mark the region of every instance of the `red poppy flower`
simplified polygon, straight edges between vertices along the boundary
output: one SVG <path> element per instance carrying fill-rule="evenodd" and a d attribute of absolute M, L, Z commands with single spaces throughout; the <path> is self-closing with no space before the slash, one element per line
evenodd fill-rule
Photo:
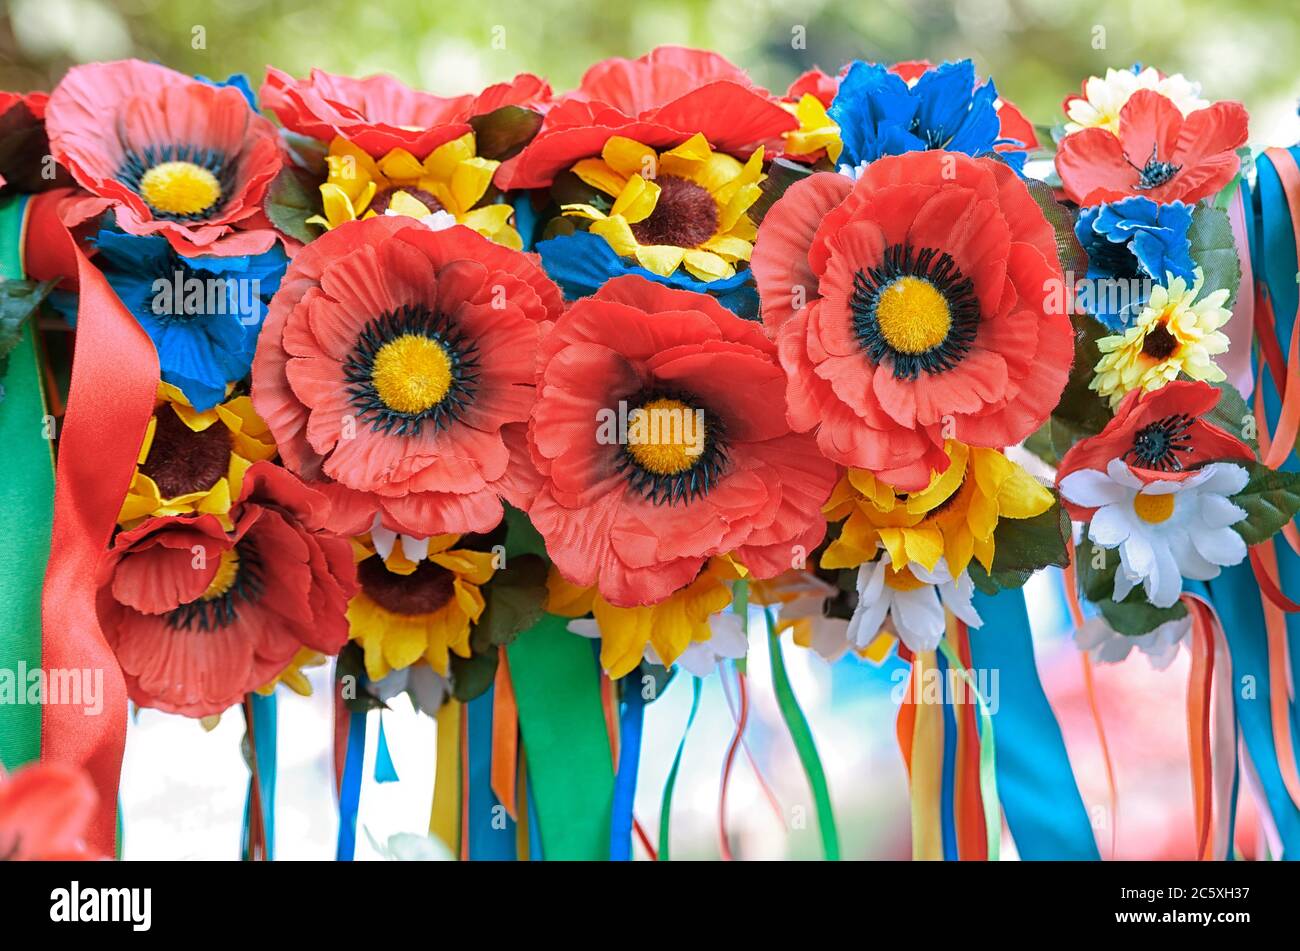
<path fill-rule="evenodd" d="M 336 654 L 348 640 L 347 601 L 356 591 L 356 573 L 350 542 L 324 531 L 328 500 L 283 469 L 265 461 L 248 468 L 240 497 L 229 513 L 234 529 L 227 533 L 214 515 L 154 517 L 117 536 L 100 571 L 98 603 L 105 633 L 123 669 L 130 697 L 140 705 L 196 717 L 217 714 L 281 672 L 302 646 L 326 654 Z"/>
<path fill-rule="evenodd" d="M 797 127 L 796 119 L 765 90 L 754 85 L 742 70 L 715 53 L 663 45 L 634 61 L 613 57 L 588 69 L 578 89 L 564 96 L 548 114 L 537 135 L 522 152 L 499 167 L 495 181 L 502 190 L 548 187 L 559 173 L 581 159 L 597 155 L 612 135 L 624 136 L 655 149 L 677 146 L 701 132 L 713 150 L 746 157 L 761 145 L 779 149 L 781 134 Z"/>
<path fill-rule="evenodd" d="M 43 124 L 48 95 L 42 92 L 24 94 L 0 91 L 0 189 L 9 183 L 17 190 L 33 193 L 55 185 L 42 175 L 42 159 L 49 151 Z M 70 184 L 65 177 L 64 185 Z"/>
<path fill-rule="evenodd" d="M 478 94 L 443 97 L 409 88 L 391 75 L 379 75 L 357 79 L 313 69 L 308 79 L 299 80 L 271 66 L 260 92 L 261 101 L 290 130 L 326 142 L 340 135 L 377 159 L 400 147 L 422 159 L 439 146 L 472 131 L 468 120 L 510 104 L 542 112 L 553 95 L 547 81 L 530 74 L 519 74 L 511 82 L 492 85 Z"/>
<path fill-rule="evenodd" d="M 90 778 L 83 770 L 68 764 L 52 762 L 43 764 L 33 763 L 6 776 L 0 768 L 0 861 L 28 860 L 47 861 L 92 860 L 106 857 L 90 852 L 85 843 L 86 829 L 95 811 L 98 795 Z"/>
<path fill-rule="evenodd" d="M 634 275 L 609 280 L 594 296 L 576 302 L 543 342 L 538 399 L 529 424 L 529 444 L 543 479 L 530 513 L 556 566 L 572 584 L 595 585 L 610 604 L 629 606 L 658 602 L 692 581 L 712 555 L 730 553 L 759 578 L 775 577 L 818 544 L 826 526 L 819 510 L 836 482 L 837 468 L 818 453 L 812 439 L 792 433 L 784 418 L 784 377 L 773 347 L 757 325 L 742 320 L 704 294 L 670 289 Z"/>
<path fill-rule="evenodd" d="M 882 158 L 870 164 L 857 183 L 834 173 L 817 173 L 792 186 L 765 216 L 752 259 L 765 324 L 778 343 L 782 363 L 788 374 L 788 419 L 797 432 L 815 431 L 821 451 L 839 463 L 868 470 L 904 491 L 923 489 L 933 472 L 946 470 L 945 438 L 997 449 L 1017 442 L 1039 427 L 1059 400 L 1073 355 L 1073 337 L 1067 316 L 1046 310 L 1052 290 L 1063 283 L 1053 232 L 1022 181 L 1002 162 L 935 150 Z"/>
<path fill-rule="evenodd" d="M 282 148 L 272 123 L 253 112 L 243 94 L 234 87 L 217 87 L 155 64 L 129 60 L 73 67 L 51 94 L 46 111 L 46 125 L 53 157 L 68 168 L 78 183 L 101 200 L 83 207 L 86 212 L 114 208 L 117 225 L 133 235 L 163 234 L 177 251 L 186 254 L 246 255 L 269 251 L 277 236 L 260 209 L 267 188 L 282 167 Z"/>
<path fill-rule="evenodd" d="M 1217 193 L 1231 181 L 1241 165 L 1236 150 L 1246 142 L 1248 121 L 1246 109 L 1238 102 L 1219 102 L 1184 116 L 1171 100 L 1151 90 L 1135 91 L 1120 112 L 1118 137 L 1104 128 L 1087 128 L 1063 138 L 1055 162 L 1066 196 L 1081 206 L 1091 206 L 1139 194 L 1159 203 L 1178 201 L 1192 203 Z"/>
<path fill-rule="evenodd" d="M 804 94 L 811 94 L 825 107 L 829 107 L 838 90 L 840 77 L 828 74 L 816 67 L 803 73 L 787 88 L 786 100 L 797 102 Z"/>
<path fill-rule="evenodd" d="M 253 403 L 275 437 L 284 464 L 332 498 L 331 528 L 346 535 L 367 531 L 378 513 L 385 528 L 421 537 L 491 530 L 502 518 L 501 498 L 526 508 L 531 472 L 522 434 L 535 395 L 535 360 L 540 337 L 563 307 L 560 293 L 531 256 L 499 246 L 460 225 L 436 232 L 408 218 L 381 216 L 341 225 L 305 247 L 293 260 L 270 306 L 253 364 Z"/>
<path fill-rule="evenodd" d="M 1204 418 L 1219 402 L 1220 390 L 1202 381 L 1177 380 L 1153 391 L 1133 390 L 1118 404 L 1113 417 L 1099 434 L 1079 441 L 1065 455 L 1058 470 L 1057 481 L 1080 469 L 1105 471 L 1110 460 L 1121 458 L 1142 481 L 1182 481 L 1207 463 L 1234 460 L 1254 461 L 1255 456 L 1248 444 Z M 1081 508 L 1066 501 L 1066 505 L 1076 520 L 1089 521 L 1094 510 Z"/>

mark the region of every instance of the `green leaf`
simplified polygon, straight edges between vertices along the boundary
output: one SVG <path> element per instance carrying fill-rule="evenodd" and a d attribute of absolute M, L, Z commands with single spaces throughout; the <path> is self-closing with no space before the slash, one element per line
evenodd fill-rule
<path fill-rule="evenodd" d="M 1246 443 L 1258 455 L 1259 450 L 1256 433 L 1255 416 L 1238 390 L 1227 382 L 1215 384 L 1221 395 L 1218 402 L 1203 418 L 1207 421 Z"/>
<path fill-rule="evenodd" d="M 679 668 L 675 666 L 671 669 L 643 660 L 638 668 L 637 675 L 628 685 L 628 689 L 644 690 L 646 676 L 652 678 L 653 686 L 647 701 L 652 702 L 662 696 Z"/>
<path fill-rule="evenodd" d="M 364 653 L 360 645 L 350 641 L 338 654 L 335 671 L 336 679 L 352 689 L 356 696 L 343 696 L 344 705 L 352 712 L 367 712 L 373 709 L 386 709 L 386 705 L 363 687 L 368 681 L 364 666 Z"/>
<path fill-rule="evenodd" d="M 1248 545 L 1258 544 L 1272 537 L 1300 511 L 1300 473 L 1275 471 L 1260 463 L 1246 464 L 1251 476 L 1242 492 L 1232 497 L 1231 501 L 1247 511 L 1247 518 L 1231 526 Z"/>
<path fill-rule="evenodd" d="M 808 166 L 777 157 L 771 164 L 766 177 L 760 185 L 761 194 L 748 211 L 749 218 L 757 225 L 776 202 L 790 186 L 813 174 L 813 169 Z"/>
<path fill-rule="evenodd" d="M 1189 235 L 1191 256 L 1196 265 L 1203 270 L 1205 281 L 1199 300 L 1220 289 L 1229 289 L 1229 295 L 1225 306 L 1231 310 L 1236 297 L 1241 278 L 1241 266 L 1228 215 L 1224 210 L 1202 202 L 1193 211 Z"/>
<path fill-rule="evenodd" d="M 1118 633 L 1131 636 L 1139 636 L 1150 632 L 1160 625 L 1185 616 L 1188 611 L 1180 600 L 1171 607 L 1162 609 L 1150 604 L 1141 585 L 1134 588 L 1122 602 L 1114 602 L 1113 597 L 1115 574 L 1121 561 L 1118 551 L 1102 549 L 1094 554 L 1092 542 L 1085 537 L 1077 547 L 1076 558 L 1082 595 L 1097 606 L 1108 623 Z M 1100 556 L 1104 565 L 1098 569 L 1093 563 L 1093 558 Z"/>
<path fill-rule="evenodd" d="M 998 590 L 1022 587 L 1035 571 L 1050 565 L 1065 567 L 1068 563 L 1068 547 L 1071 529 L 1068 515 L 1057 501 L 1046 511 L 1030 519 L 1000 518 L 994 535 L 995 551 L 991 572 L 986 572 L 977 561 L 972 561 L 968 570 L 977 588 L 987 594 L 995 594 Z"/>
<path fill-rule="evenodd" d="M 326 158 L 329 153 L 329 143 L 282 128 L 280 132 L 283 141 L 295 165 L 310 175 L 323 181 L 328 175 L 328 167 Z"/>
<path fill-rule="evenodd" d="M 1090 388 L 1095 368 L 1101 356 L 1096 344 L 1106 333 L 1105 327 L 1085 314 L 1073 314 L 1071 320 L 1075 335 L 1074 362 L 1061 398 L 1051 417 L 1051 440 L 1057 456 L 1062 457 L 1077 440 L 1100 433 L 1112 417 L 1108 402 Z"/>
<path fill-rule="evenodd" d="M 21 340 L 24 326 L 58 282 L 54 281 L 38 282 L 19 280 L 0 281 L 0 381 L 7 371 L 9 355 Z M 4 392 L 0 385 L 0 402 L 3 402 Z"/>
<path fill-rule="evenodd" d="M 472 117 L 469 121 L 475 132 L 477 154 L 483 158 L 499 161 L 504 161 L 519 153 L 536 134 L 544 119 L 539 113 L 516 105 L 506 105 L 486 114 Z"/>
<path fill-rule="evenodd" d="M 320 213 L 318 185 L 310 176 L 298 169 L 286 166 L 270 185 L 265 204 L 265 211 L 272 224 L 283 233 L 306 244 L 323 234 L 325 230 L 314 224 L 307 224 L 306 219 Z"/>
<path fill-rule="evenodd" d="M 532 627 L 541 620 L 547 593 L 546 585 L 547 563 L 535 555 L 522 554 L 512 558 L 507 556 L 506 567 L 498 571 L 483 589 L 486 605 L 471 635 L 471 646 L 476 653 L 500 646 L 507 646 L 522 632 Z"/>
<path fill-rule="evenodd" d="M 1027 437 L 1023 444 L 1024 448 L 1052 467 L 1057 467 L 1060 463 L 1060 458 L 1056 452 L 1052 437 L 1051 423 L 1050 419 Z"/>
<path fill-rule="evenodd" d="M 1025 181 L 1031 196 L 1039 206 L 1044 216 L 1053 229 L 1061 265 L 1068 278 L 1070 273 L 1085 274 L 1087 269 L 1087 256 L 1075 234 L 1075 219 L 1070 209 L 1058 202 L 1052 188 L 1045 183 L 1031 179 Z"/>
<path fill-rule="evenodd" d="M 453 697 L 462 702 L 467 702 L 484 694 L 493 685 L 498 665 L 498 652 L 496 648 L 492 648 L 482 653 L 476 653 L 467 659 L 453 653 L 450 663 L 450 670 Z"/>
<path fill-rule="evenodd" d="M 505 544 L 505 552 L 507 563 L 517 555 L 535 555 L 544 559 L 548 558 L 544 540 L 525 513 L 507 504 L 504 519 L 507 529 Z"/>

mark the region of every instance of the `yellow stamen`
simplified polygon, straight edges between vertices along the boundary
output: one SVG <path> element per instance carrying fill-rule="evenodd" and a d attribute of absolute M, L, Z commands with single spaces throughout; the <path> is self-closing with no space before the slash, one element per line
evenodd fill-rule
<path fill-rule="evenodd" d="M 946 339 L 951 325 L 951 313 L 947 300 L 933 284 L 921 278 L 906 276 L 893 281 L 880 295 L 877 306 L 876 315 L 881 334 L 895 351 L 907 354 L 919 354 L 928 351 Z"/>
<path fill-rule="evenodd" d="M 209 170 L 187 161 L 167 161 L 154 166 L 144 173 L 139 182 L 139 192 L 147 204 L 157 211 L 180 215 L 196 214 L 210 209 L 221 198 L 221 188 L 217 177 Z"/>
<path fill-rule="evenodd" d="M 435 340 L 422 335 L 404 334 L 383 345 L 375 356 L 372 372 L 372 382 L 379 399 L 388 407 L 397 412 L 414 414 L 423 412 L 437 405 L 448 394 L 452 381 L 452 361 L 445 348 Z"/>
<path fill-rule="evenodd" d="M 689 469 L 698 461 L 705 436 L 702 423 L 693 408 L 676 399 L 661 398 L 648 401 L 634 411 L 629 422 L 630 428 L 628 450 L 635 461 L 642 469 L 658 475 L 674 475 Z"/>
<path fill-rule="evenodd" d="M 1144 521 L 1151 524 L 1158 524 L 1167 520 L 1173 513 L 1175 505 L 1175 499 L 1173 494 L 1149 494 L 1139 493 L 1134 498 L 1133 504 L 1136 514 Z"/>
<path fill-rule="evenodd" d="M 240 561 L 236 548 L 222 550 L 218 568 L 211 582 L 201 596 L 203 601 L 210 601 L 220 597 L 228 592 L 233 585 L 239 573 Z"/>

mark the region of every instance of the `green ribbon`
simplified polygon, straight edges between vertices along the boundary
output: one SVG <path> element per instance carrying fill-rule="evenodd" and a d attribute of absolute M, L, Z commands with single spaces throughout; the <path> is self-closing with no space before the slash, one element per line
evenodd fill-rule
<path fill-rule="evenodd" d="M 0 600 L 0 763 L 10 770 L 39 758 L 41 743 L 41 706 L 28 701 L 26 674 L 41 669 L 41 599 L 53 518 L 54 467 L 52 442 L 45 434 L 46 413 L 33 317 L 23 327 L 20 341 L 12 352 L 2 381 L 5 393 L 0 405 L 0 444 L 4 453 L 4 473 L 0 480 L 0 578 L 4 579 L 5 595 Z M 28 199 L 23 195 L 0 202 L 0 279 L 23 280 L 21 243 Z"/>
<path fill-rule="evenodd" d="M 542 853 L 547 860 L 605 860 L 609 858 L 614 787 L 613 764 L 599 688 L 599 672 L 589 641 L 568 631 L 566 619 L 546 614 L 538 624 L 519 635 L 507 650 L 527 763 L 529 788 L 535 802 L 542 841 Z"/>
<path fill-rule="evenodd" d="M 939 649 L 953 670 L 959 671 L 969 689 L 977 699 L 980 721 L 979 775 L 981 796 L 986 828 L 988 861 L 999 861 L 1002 821 L 996 781 L 996 762 L 992 716 L 985 699 L 980 692 L 971 674 L 946 638 L 939 644 Z"/>
<path fill-rule="evenodd" d="M 686 741 L 695 720 L 701 702 L 702 692 L 702 680 L 698 677 L 692 677 L 693 687 L 693 696 L 687 722 L 680 740 L 665 784 L 661 806 L 658 852 L 658 861 L 670 861 L 670 824 L 672 799 Z"/>
<path fill-rule="evenodd" d="M 825 858 L 830 861 L 839 861 L 840 852 L 835 820 L 824 770 L 807 720 L 796 698 L 786 670 L 780 639 L 771 610 L 765 608 L 774 689 L 778 706 L 792 738 L 814 797 Z"/>

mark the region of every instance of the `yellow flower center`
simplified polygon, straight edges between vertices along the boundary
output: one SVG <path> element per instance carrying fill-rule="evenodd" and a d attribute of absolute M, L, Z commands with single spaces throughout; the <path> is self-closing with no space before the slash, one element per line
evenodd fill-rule
<path fill-rule="evenodd" d="M 237 578 L 240 566 L 240 560 L 236 549 L 230 548 L 221 552 L 219 567 L 208 587 L 201 596 L 201 600 L 206 601 L 215 600 L 228 592 Z"/>
<path fill-rule="evenodd" d="M 1138 493 L 1134 498 L 1133 504 L 1136 514 L 1144 521 L 1151 524 L 1158 524 L 1165 521 L 1172 515 L 1175 505 L 1174 494 L 1152 494 Z"/>
<path fill-rule="evenodd" d="M 920 354 L 932 349 L 946 339 L 952 323 L 951 311 L 944 295 L 929 281 L 913 276 L 905 276 L 894 281 L 880 293 L 876 311 L 877 322 L 882 336 L 895 351 L 907 354 Z"/>
<path fill-rule="evenodd" d="M 446 349 L 434 339 L 418 334 L 404 334 L 383 345 L 375 355 L 372 372 L 372 382 L 379 399 L 389 408 L 399 413 L 418 414 L 435 407 L 447 395 L 452 383 L 452 360 Z"/>
<path fill-rule="evenodd" d="M 926 583 L 920 580 L 907 568 L 896 571 L 892 566 L 886 568 L 885 577 L 885 583 L 891 588 L 897 591 L 912 591 L 923 587 Z"/>
<path fill-rule="evenodd" d="M 659 398 L 648 401 L 633 411 L 633 418 L 629 420 L 630 428 L 627 450 L 639 467 L 657 475 L 674 475 L 690 469 L 700 458 L 705 436 L 703 424 L 693 408 L 681 401 L 669 398 Z M 640 421 L 635 419 L 635 414 L 643 414 Z"/>
<path fill-rule="evenodd" d="M 196 214 L 210 209 L 221 198 L 221 187 L 217 178 L 211 171 L 188 161 L 167 161 L 154 166 L 144 173 L 139 182 L 139 192 L 147 204 L 157 211 L 179 215 Z"/>

